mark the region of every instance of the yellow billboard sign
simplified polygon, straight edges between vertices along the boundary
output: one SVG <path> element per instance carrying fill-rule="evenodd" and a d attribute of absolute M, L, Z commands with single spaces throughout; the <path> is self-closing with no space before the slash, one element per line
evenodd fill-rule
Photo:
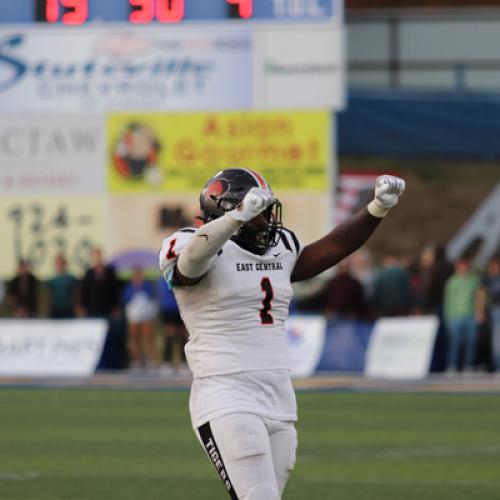
<path fill-rule="evenodd" d="M 257 170 L 265 176 L 275 191 L 312 191 L 325 193 L 328 189 L 331 150 L 330 139 L 330 113 L 321 111 L 264 111 L 258 112 L 178 113 L 110 113 L 107 118 L 107 178 L 108 190 L 112 192 L 166 192 L 199 191 L 206 180 L 219 170 L 233 166 L 241 166 Z"/>

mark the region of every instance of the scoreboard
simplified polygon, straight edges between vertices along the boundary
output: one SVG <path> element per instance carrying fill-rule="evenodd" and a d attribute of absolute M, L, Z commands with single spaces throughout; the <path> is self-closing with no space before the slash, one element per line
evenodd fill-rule
<path fill-rule="evenodd" d="M 89 23 L 126 22 L 133 24 L 168 23 L 172 24 L 190 21 L 219 21 L 223 20 L 258 21 L 322 21 L 343 20 L 343 0 L 337 0 L 1 0 L 0 5 L 0 23 L 30 23 L 39 22 L 51 24 L 80 25 Z"/>

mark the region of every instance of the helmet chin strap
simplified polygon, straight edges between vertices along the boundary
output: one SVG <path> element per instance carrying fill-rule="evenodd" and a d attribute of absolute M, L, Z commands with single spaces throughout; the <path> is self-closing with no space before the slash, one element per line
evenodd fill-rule
<path fill-rule="evenodd" d="M 251 253 L 258 255 L 263 255 L 266 253 L 267 249 L 266 247 L 257 245 L 255 242 L 253 242 L 235 237 L 234 237 L 232 238 L 231 238 L 237 245 Z"/>
<path fill-rule="evenodd" d="M 246 250 L 259 255 L 264 255 L 268 248 L 276 245 L 275 239 L 275 228 L 265 225 L 256 226 L 244 225 L 231 239 L 240 246 Z"/>

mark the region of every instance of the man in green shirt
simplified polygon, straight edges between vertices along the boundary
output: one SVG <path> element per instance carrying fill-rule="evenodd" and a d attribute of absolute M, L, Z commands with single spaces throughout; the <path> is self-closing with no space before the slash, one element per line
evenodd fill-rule
<path fill-rule="evenodd" d="M 478 296 L 481 280 L 478 274 L 471 270 L 471 264 L 468 258 L 462 257 L 455 262 L 455 272 L 446 282 L 444 294 L 444 317 L 446 322 L 448 337 L 447 360 L 447 372 L 458 371 L 460 350 L 463 343 L 464 351 L 463 371 L 469 371 L 473 369 L 475 355 L 476 335 L 476 316 Z"/>
<path fill-rule="evenodd" d="M 77 301 L 77 295 L 79 286 L 79 282 L 77 278 L 67 271 L 67 265 L 65 257 L 60 254 L 55 257 L 55 265 L 56 271 L 55 275 L 46 282 L 47 291 L 49 306 L 49 316 L 54 319 L 66 319 L 75 317 L 75 309 Z"/>

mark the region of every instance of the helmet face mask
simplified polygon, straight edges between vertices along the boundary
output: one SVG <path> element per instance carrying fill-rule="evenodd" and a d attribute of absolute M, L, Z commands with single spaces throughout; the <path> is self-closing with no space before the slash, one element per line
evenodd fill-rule
<path fill-rule="evenodd" d="M 242 247 L 251 252 L 260 255 L 265 254 L 268 249 L 277 245 L 279 241 L 279 234 L 278 229 L 282 226 L 281 219 L 281 203 L 277 200 L 276 203 L 270 206 L 262 215 L 242 226 L 240 230 L 232 239 Z"/>
<path fill-rule="evenodd" d="M 222 216 L 225 212 L 235 209 L 243 200 L 248 191 L 254 187 L 260 187 L 272 192 L 268 183 L 258 173 L 242 168 L 231 168 L 220 171 L 208 181 L 200 195 L 200 206 L 202 213 L 202 219 L 205 223 Z M 274 204 L 269 207 L 261 214 L 251 221 L 242 226 L 240 230 L 231 239 L 245 249 L 255 254 L 262 255 L 271 247 L 276 246 L 279 240 L 278 228 L 282 226 L 281 219 L 281 204 L 277 199 Z"/>

